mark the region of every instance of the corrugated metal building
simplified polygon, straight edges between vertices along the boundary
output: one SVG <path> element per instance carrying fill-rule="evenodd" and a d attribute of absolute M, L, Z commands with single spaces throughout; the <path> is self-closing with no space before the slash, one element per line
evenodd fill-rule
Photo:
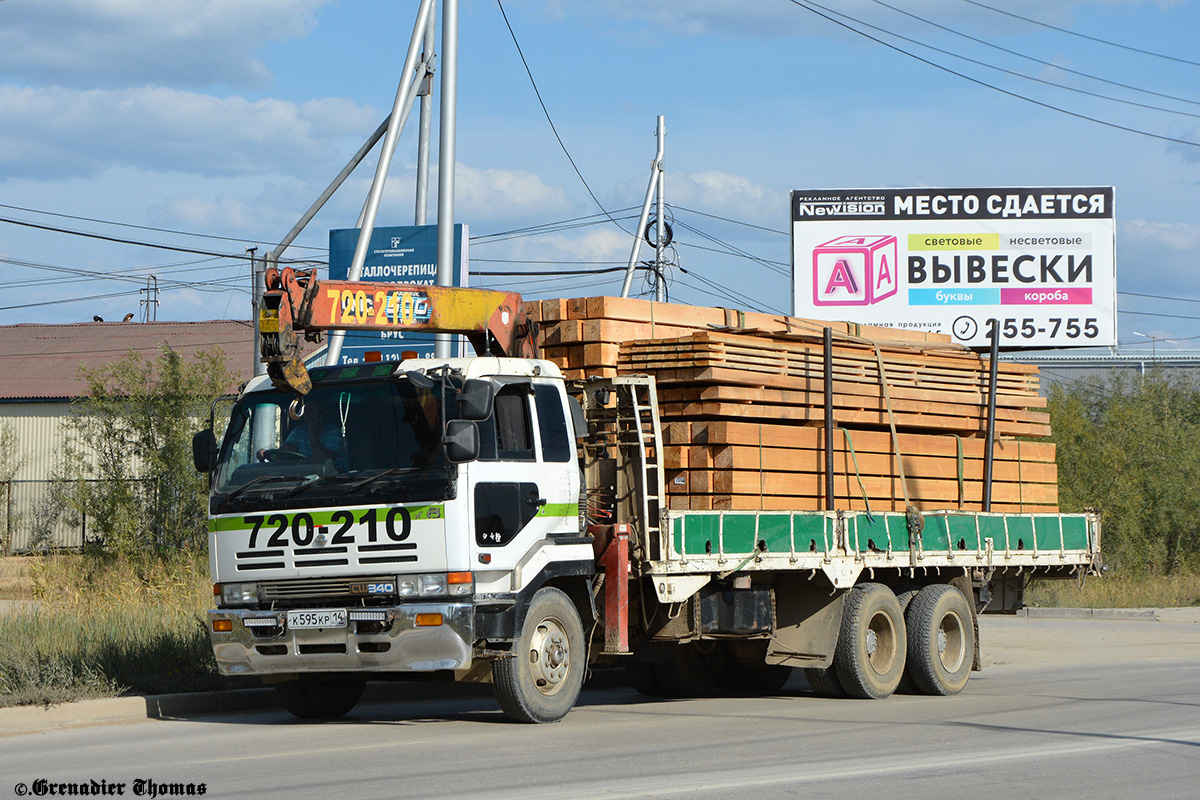
<path fill-rule="evenodd" d="M 228 368 L 246 380 L 252 375 L 254 351 L 252 322 L 246 321 L 218 320 L 199 322 L 95 322 L 64 325 L 27 324 L 0 326 L 0 423 L 8 423 L 15 432 L 24 459 L 11 484 L 0 489 L 0 546 L 17 551 L 28 548 L 41 505 L 51 501 L 47 496 L 51 477 L 60 455 L 65 421 L 73 413 L 73 405 L 88 389 L 78 370 L 82 364 L 95 365 L 112 362 L 133 351 L 152 361 L 164 343 L 189 357 L 199 350 L 219 347 L 225 352 Z M 86 534 L 86 519 L 62 521 L 52 532 L 52 541 L 59 546 L 79 546 Z"/>
<path fill-rule="evenodd" d="M 1103 379 L 1114 375 L 1123 380 L 1135 380 L 1155 369 L 1178 371 L 1200 371 L 1200 350 L 1188 349 L 1127 350 L 1114 352 L 1107 349 L 1080 349 L 1035 353 L 1002 355 L 1002 360 L 1036 364 L 1041 370 L 1041 394 L 1045 395 L 1050 385 L 1084 383 L 1098 378 Z"/>

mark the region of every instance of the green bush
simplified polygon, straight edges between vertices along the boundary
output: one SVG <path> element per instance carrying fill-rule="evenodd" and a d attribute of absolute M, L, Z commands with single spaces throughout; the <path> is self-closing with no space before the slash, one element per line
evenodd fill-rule
<path fill-rule="evenodd" d="M 1102 549 L 1106 563 L 1123 573 L 1140 576 L 1195 573 L 1200 567 L 1200 415 L 1200 385 L 1193 379 L 1177 373 L 1156 370 L 1134 381 L 1115 375 L 1106 381 L 1054 385 L 1048 403 L 1056 446 L 1061 507 L 1065 512 L 1097 508 L 1103 517 Z"/>

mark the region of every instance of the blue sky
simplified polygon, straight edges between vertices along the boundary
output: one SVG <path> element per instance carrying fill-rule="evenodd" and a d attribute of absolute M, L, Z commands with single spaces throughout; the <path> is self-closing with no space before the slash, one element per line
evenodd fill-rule
<path fill-rule="evenodd" d="M 927 186 L 1116 186 L 1119 340 L 1142 347 L 1148 334 L 1194 348 L 1200 329 L 1200 66 L 1125 49 L 1007 16 L 962 0 L 819 0 L 831 16 L 912 53 L 1044 106 L 968 81 L 852 32 L 789 0 L 593 0 L 502 0 L 557 131 L 598 200 L 610 211 L 641 205 L 653 153 L 655 116 L 667 117 L 667 198 L 677 224 L 672 300 L 784 311 L 789 307 L 788 193 L 791 189 Z M 249 317 L 249 268 L 234 256 L 280 238 L 390 109 L 417 6 L 415 0 L 0 0 L 0 218 L 229 255 L 218 258 L 114 243 L 0 222 L 0 324 L 115 319 L 137 312 L 146 273 L 159 276 L 160 321 Z M 625 263 L 632 240 L 610 221 L 514 239 L 488 235 L 600 213 L 551 132 L 495 0 L 461 0 L 456 215 L 479 238 L 470 248 L 475 270 L 590 269 Z M 988 4 L 1081 35 L 1194 62 L 1200 2 L 992 0 Z M 323 259 L 329 228 L 353 225 L 376 163 L 373 154 L 314 222 L 290 255 Z M 416 145 L 413 123 L 399 145 L 378 224 L 411 224 Z M 475 284 L 510 287 L 532 297 L 617 293 L 620 277 L 484 278 Z M 1133 133 L 1063 114 L 1053 107 L 1142 132 Z"/>

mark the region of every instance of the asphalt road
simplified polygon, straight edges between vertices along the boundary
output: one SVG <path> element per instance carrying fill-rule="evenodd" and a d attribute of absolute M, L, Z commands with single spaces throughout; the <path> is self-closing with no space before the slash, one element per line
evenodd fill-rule
<path fill-rule="evenodd" d="M 183 790 L 204 788 L 206 796 L 294 800 L 309 798 L 555 798 L 694 797 L 731 798 L 819 797 L 890 798 L 1194 798 L 1200 795 L 1200 624 L 1154 622 L 984 618 L 985 667 L 956 698 L 895 696 L 885 701 L 826 700 L 812 696 L 802 678 L 795 678 L 779 696 L 648 702 L 625 687 L 586 690 L 579 706 L 562 722 L 544 727 L 506 724 L 489 697 L 473 697 L 361 706 L 342 722 L 305 725 L 278 710 L 78 728 L 0 738 L 0 799 L 68 782 L 123 783 L 123 797 L 148 796 L 170 783 Z"/>

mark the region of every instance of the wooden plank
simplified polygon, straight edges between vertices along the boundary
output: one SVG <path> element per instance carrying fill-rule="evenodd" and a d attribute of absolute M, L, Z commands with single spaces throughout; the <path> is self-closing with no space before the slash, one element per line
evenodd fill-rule
<path fill-rule="evenodd" d="M 664 418 L 715 419 L 753 419 L 796 423 L 821 424 L 824 419 L 824 409 L 817 407 L 780 406 L 763 407 L 712 402 L 660 403 L 660 413 Z M 962 418 L 938 415 L 895 412 L 896 426 L 911 430 L 950 431 L 957 433 L 985 433 L 982 421 L 974 427 Z M 839 425 L 868 425 L 884 428 L 889 425 L 889 414 L 879 411 L 843 409 L 835 414 Z M 1003 421 L 998 421 L 995 429 L 998 435 L 1044 437 L 1050 434 L 1049 425 Z"/>
<path fill-rule="evenodd" d="M 558 321 L 567 319 L 567 299 L 556 298 L 554 299 L 545 299 L 541 301 L 541 320 L 548 322 Z"/>
<path fill-rule="evenodd" d="M 741 445 L 717 446 L 699 445 L 688 449 L 704 448 L 710 452 L 705 464 L 691 459 L 692 466 L 706 466 L 726 470 L 760 470 L 782 472 L 823 472 L 823 451 L 817 449 L 802 451 L 786 448 L 757 447 Z M 894 456 L 889 453 L 855 452 L 854 457 L 844 448 L 835 452 L 835 472 L 839 474 L 891 475 L 896 472 Z M 993 463 L 993 480 L 1032 483 L 1057 483 L 1057 468 L 1055 464 L 998 460 Z M 906 474 L 934 478 L 957 479 L 958 463 L 957 457 L 942 457 L 919 454 L 907 454 L 902 458 Z M 985 461 L 980 458 L 963 458 L 963 476 L 965 481 L 982 481 Z"/>
<path fill-rule="evenodd" d="M 678 483 L 679 476 L 686 478 L 686 491 L 691 494 L 742 495 L 824 499 L 824 480 L 822 475 L 811 473 L 748 472 L 700 469 L 691 469 L 677 473 L 669 493 L 681 493 L 685 488 Z M 864 489 L 871 502 L 902 500 L 905 495 L 898 478 L 863 476 L 861 489 L 857 478 L 839 475 L 835 481 L 834 499 L 860 498 Z M 1057 504 L 1057 486 L 1050 484 L 1024 484 L 1008 482 L 994 482 L 992 492 L 993 502 L 1040 505 Z M 957 507 L 959 495 L 957 481 L 910 477 L 907 482 L 909 500 L 944 507 Z M 982 484 L 972 481 L 965 487 L 964 504 L 979 504 L 982 500 Z"/>
<path fill-rule="evenodd" d="M 718 445 L 761 445 L 807 449 L 823 448 L 823 430 L 819 428 L 764 424 L 737 421 L 692 422 L 691 442 Z M 901 452 L 951 457 L 956 456 L 959 443 L 953 435 L 899 433 L 898 438 Z M 1051 442 L 1025 442 L 998 440 L 994 445 L 993 458 L 998 461 L 1019 459 L 1030 461 L 1054 463 L 1055 457 L 1055 444 Z M 889 432 L 857 430 L 851 432 L 850 444 L 856 452 L 891 453 L 893 446 Z M 964 457 L 983 459 L 986 445 L 983 439 L 961 438 Z M 835 430 L 835 446 L 840 450 L 846 450 L 845 432 Z"/>
<path fill-rule="evenodd" d="M 672 384 L 665 382 L 659 392 L 660 402 L 686 402 L 709 401 L 759 405 L 812 406 L 824 405 L 823 389 L 811 390 L 728 386 L 720 384 L 671 389 Z M 986 421 L 986 407 L 979 405 L 941 402 L 943 395 L 937 395 L 937 402 L 930 398 L 919 400 L 892 396 L 891 403 L 893 411 L 959 416 L 971 421 Z M 882 396 L 851 395 L 835 391 L 833 399 L 835 411 L 840 408 L 886 411 L 887 405 Z M 997 406 L 995 417 L 999 420 L 1040 424 L 1049 424 L 1050 420 L 1048 413 L 1016 408 L 1005 408 Z"/>
<path fill-rule="evenodd" d="M 777 497 L 754 495 L 712 495 L 711 508 L 715 510 L 782 510 L 815 511 L 824 510 L 824 505 L 815 498 Z M 1058 513 L 1058 505 L 1021 504 L 1017 503 L 993 503 L 992 511 L 996 513 Z M 874 513 L 889 511 L 902 512 L 906 509 L 903 500 L 887 502 L 873 500 L 869 509 Z M 861 498 L 850 497 L 837 500 L 837 509 L 864 511 L 866 507 Z M 929 512 L 939 510 L 958 510 L 956 505 L 916 503 L 920 511 Z M 964 506 L 964 511 L 980 511 L 978 507 Z M 690 497 L 693 504 L 698 501 L 699 497 Z"/>

